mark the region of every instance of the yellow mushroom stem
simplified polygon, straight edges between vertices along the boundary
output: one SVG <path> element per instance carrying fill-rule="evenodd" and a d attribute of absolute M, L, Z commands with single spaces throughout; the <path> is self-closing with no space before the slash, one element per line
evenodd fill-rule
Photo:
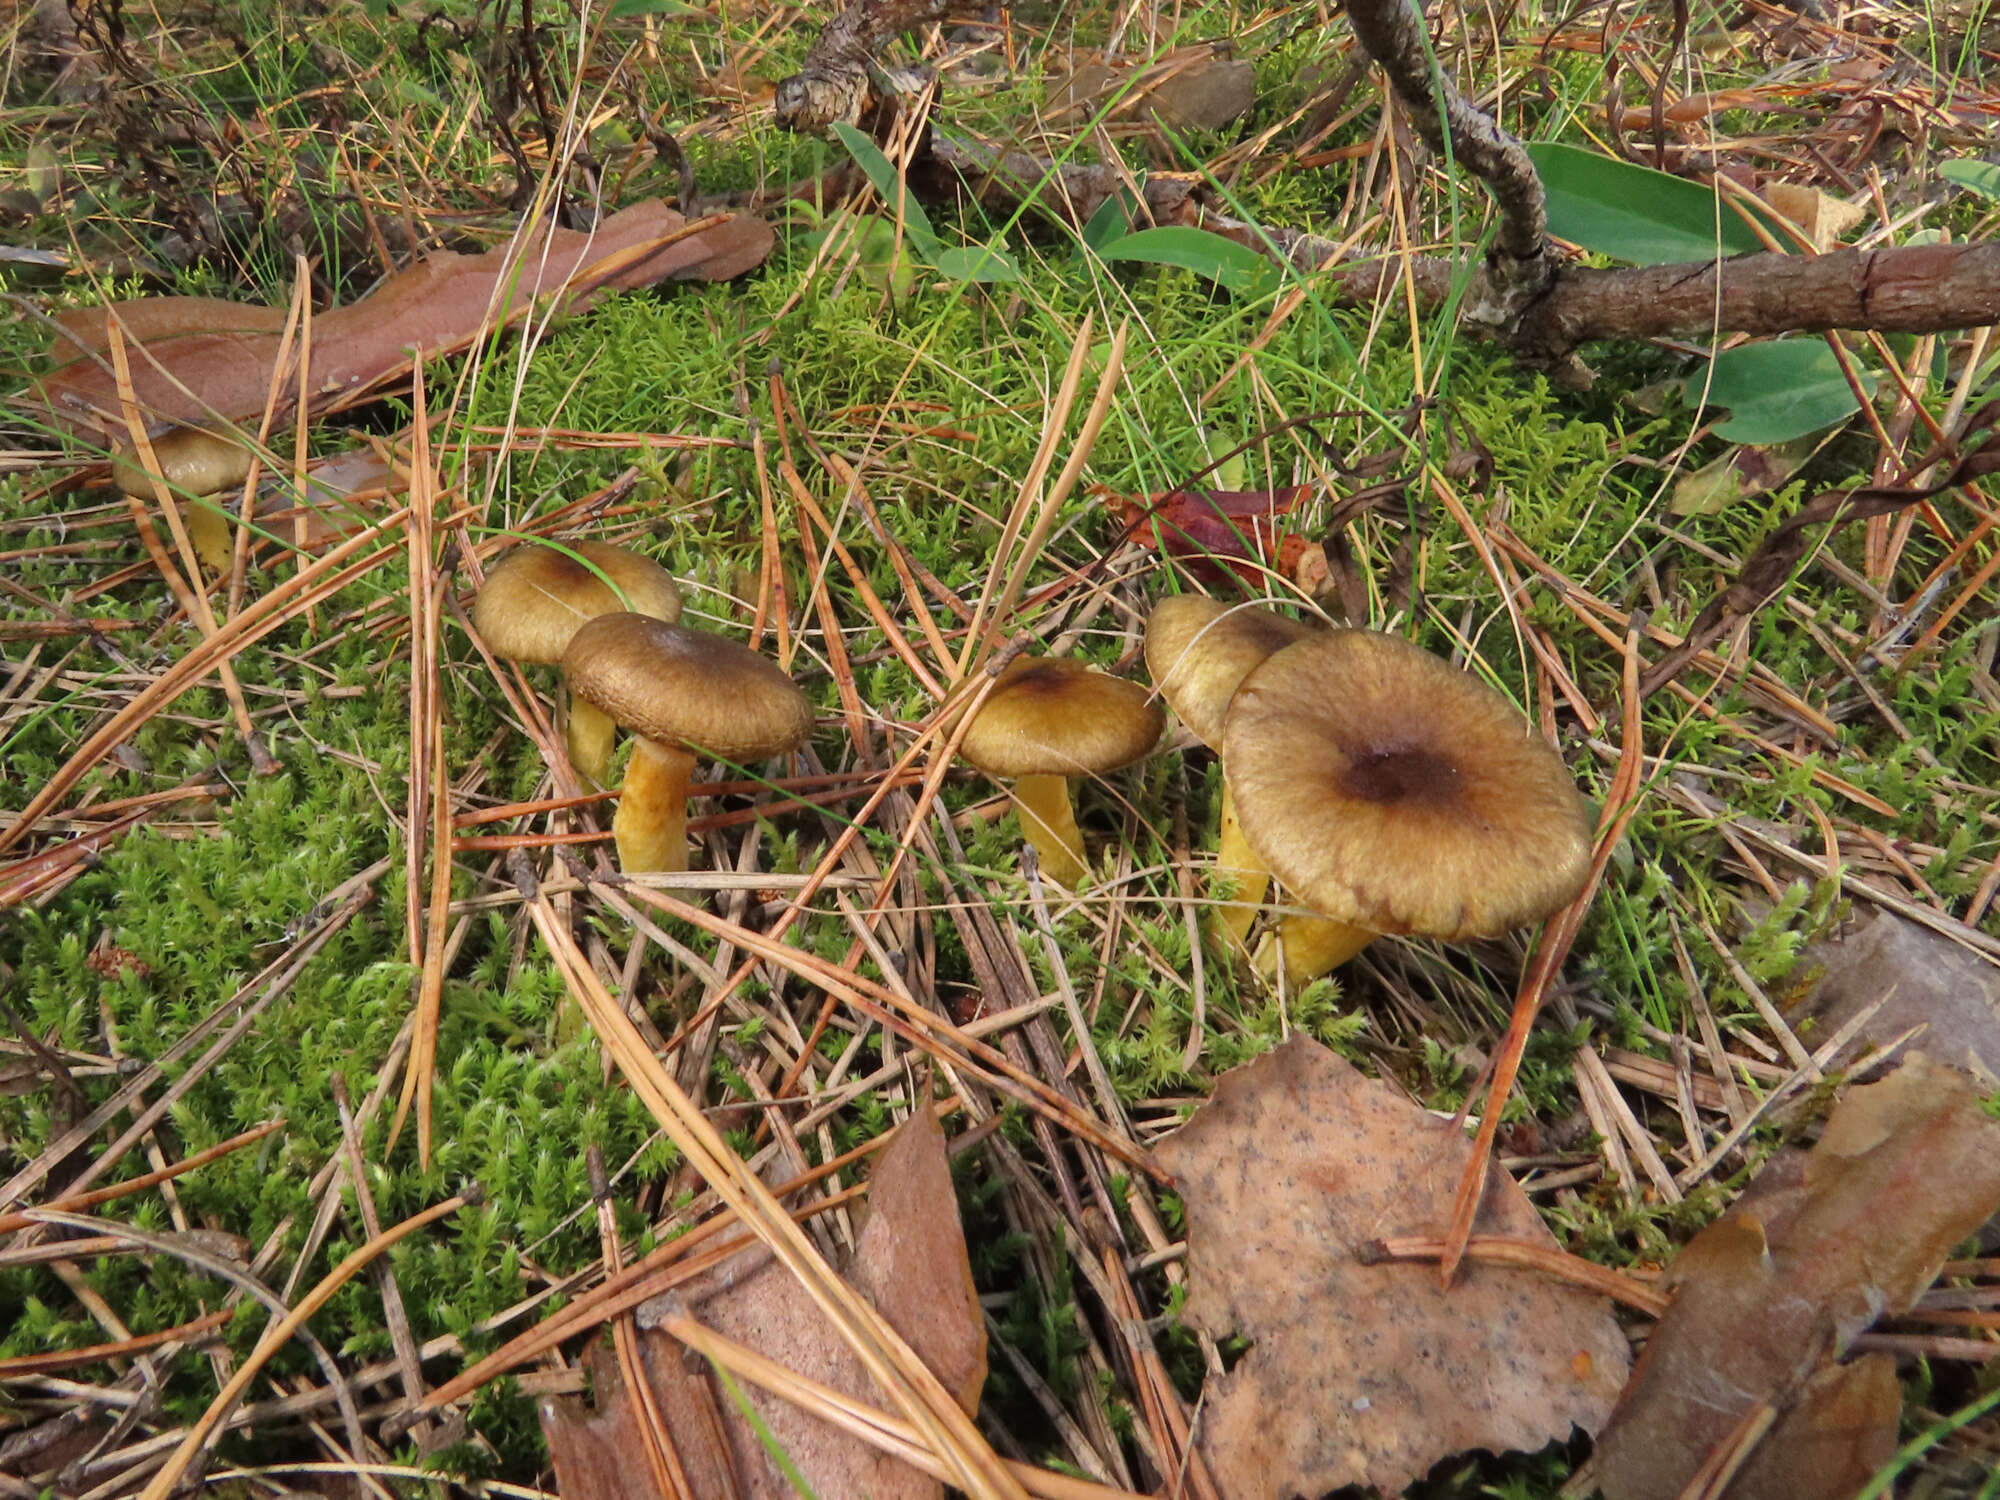
<path fill-rule="evenodd" d="M 229 518 L 210 501 L 195 499 L 185 501 L 181 507 L 190 542 L 202 564 L 219 577 L 229 575 L 232 566 L 233 527 Z"/>
<path fill-rule="evenodd" d="M 696 764 L 695 757 L 684 750 L 638 738 L 629 762 L 612 828 L 621 870 L 628 874 L 658 871 L 684 871 L 689 867 L 685 801 Z"/>
<path fill-rule="evenodd" d="M 1018 808 L 1023 835 L 1038 852 L 1042 876 L 1073 890 L 1080 885 L 1087 871 L 1082 837 L 1074 816 L 1067 777 L 1056 775 L 1028 775 L 1017 778 L 1011 792 Z"/>
<path fill-rule="evenodd" d="M 617 726 L 610 716 L 583 699 L 571 693 L 569 700 L 566 739 L 569 760 L 580 776 L 599 786 L 607 785 L 614 748 Z"/>
<path fill-rule="evenodd" d="M 1295 990 L 1353 958 L 1378 936 L 1369 930 L 1317 917 L 1299 915 L 1286 918 L 1261 943 L 1256 959 L 1256 969 L 1267 979 L 1276 977 L 1281 954 L 1287 987 Z"/>
<path fill-rule="evenodd" d="M 1214 915 L 1216 933 L 1226 947 L 1241 950 L 1269 885 L 1269 873 L 1260 858 L 1250 847 L 1241 830 L 1230 785 L 1226 777 L 1223 783 L 1216 868 L 1218 876 L 1227 877 L 1233 886 L 1231 904 L 1218 908 Z"/>

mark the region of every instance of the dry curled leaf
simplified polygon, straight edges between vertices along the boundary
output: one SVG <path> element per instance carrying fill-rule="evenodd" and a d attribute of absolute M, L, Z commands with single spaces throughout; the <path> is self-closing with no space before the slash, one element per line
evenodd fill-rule
<path fill-rule="evenodd" d="M 693 1500 L 791 1500 L 795 1493 L 730 1394 L 704 1362 L 691 1359 L 657 1325 L 682 1314 L 810 1378 L 886 1410 L 892 1405 L 800 1282 L 762 1247 L 740 1253 L 673 1295 L 640 1307 L 640 1349 L 650 1392 L 686 1472 Z M 847 1275 L 970 1413 L 975 1411 L 986 1371 L 984 1318 L 977 1301 L 940 1127 L 932 1111 L 920 1108 L 884 1148 L 870 1180 L 869 1204 Z M 661 1500 L 646 1470 L 635 1413 L 609 1359 L 593 1368 L 599 1400 L 594 1414 L 578 1400 L 543 1401 L 541 1415 L 565 1500 Z M 944 1493 L 938 1481 L 760 1389 L 738 1382 L 748 1404 L 818 1496 L 935 1500 Z"/>
<path fill-rule="evenodd" d="M 1217 55 L 1211 47 L 1197 47 L 1170 52 L 1142 67 L 1099 62 L 1087 64 L 1049 83 L 1045 113 L 1049 121 L 1075 126 L 1109 106 L 1112 119 L 1142 119 L 1182 129 L 1218 130 L 1249 113 L 1255 108 L 1255 68 L 1250 62 Z"/>
<path fill-rule="evenodd" d="M 1894 1447 L 1897 1407 L 1884 1400 L 1879 1370 L 1829 1376 L 1843 1350 L 1879 1317 L 1909 1309 L 1955 1247 L 2000 1208 L 2000 1131 L 1963 1075 L 1914 1053 L 1889 1079 L 1852 1090 L 1835 1109 L 1812 1152 L 1784 1151 L 1769 1160 L 1731 1211 L 1692 1240 L 1667 1270 L 1674 1297 L 1600 1442 L 1595 1468 L 1606 1495 L 1616 1500 L 1674 1500 L 1715 1448 L 1760 1401 L 1777 1408 L 1779 1422 L 1751 1454 L 1767 1488 L 1731 1487 L 1731 1500 L 1839 1500 Z M 1823 1412 L 1873 1413 L 1859 1430 L 1829 1436 Z M 1800 1400 L 1809 1395 L 1808 1416 L 1791 1420 Z M 1807 1482 L 1819 1472 L 1828 1476 L 1822 1489 Z"/>
<path fill-rule="evenodd" d="M 762 219 L 736 215 L 689 235 L 682 215 L 654 199 L 616 213 L 589 233 L 555 228 L 478 255 L 434 254 L 379 284 L 368 297 L 314 317 L 311 332 L 312 367 L 305 382 L 312 411 L 337 410 L 409 372 L 414 350 L 428 357 L 465 348 L 485 330 L 511 322 L 542 297 L 562 294 L 573 309 L 604 288 L 631 289 L 669 279 L 726 280 L 762 262 L 773 244 L 772 230 Z M 244 422 L 264 412 L 281 349 L 284 311 L 209 299 L 153 298 L 66 313 L 56 321 L 63 332 L 54 356 L 64 363 L 30 387 L 29 397 L 51 420 L 74 431 L 122 441 L 126 431 L 108 348 L 108 324 L 115 316 L 130 353 L 131 381 L 137 404 L 148 424 Z M 280 408 L 288 411 L 299 387 L 296 370 L 287 368 L 277 386 Z"/>
<path fill-rule="evenodd" d="M 1119 497 L 1115 502 L 1131 536 L 1182 562 L 1194 578 L 1217 584 L 1232 576 L 1259 586 L 1272 568 L 1291 576 L 1302 564 L 1309 545 L 1303 538 L 1282 529 L 1279 523 L 1315 491 L 1310 485 L 1256 491 L 1231 491 L 1192 486 L 1141 500 Z"/>
<path fill-rule="evenodd" d="M 1815 187 L 1773 180 L 1759 191 L 1764 200 L 1801 230 L 1816 250 L 1823 253 L 1836 247 L 1843 237 L 1868 217 L 1868 210 L 1859 204 L 1835 197 Z"/>
<path fill-rule="evenodd" d="M 1397 1493 L 1440 1460 L 1467 1449 L 1533 1449 L 1602 1424 L 1625 1377 L 1628 1348 L 1607 1301 L 1535 1271 L 1477 1262 L 1446 1292 L 1432 1264 L 1361 1264 L 1355 1247 L 1384 1236 L 1437 1233 L 1471 1153 L 1463 1135 L 1309 1039 L 1297 1038 L 1223 1077 L 1209 1103 L 1158 1149 L 1159 1160 L 1176 1176 L 1186 1204 L 1191 1285 L 1186 1320 L 1217 1337 L 1239 1332 L 1256 1345 L 1230 1372 L 1207 1386 L 1201 1445 L 1223 1491 L 1235 1500 L 1317 1495 L 1353 1483 Z M 1497 1173 L 1476 1231 L 1554 1245 L 1524 1193 Z"/>
<path fill-rule="evenodd" d="M 1670 510 L 1677 515 L 1714 515 L 1741 501 L 1770 492 L 1783 486 L 1836 434 L 1831 430 L 1789 442 L 1766 446 L 1740 445 L 1675 481 Z"/>

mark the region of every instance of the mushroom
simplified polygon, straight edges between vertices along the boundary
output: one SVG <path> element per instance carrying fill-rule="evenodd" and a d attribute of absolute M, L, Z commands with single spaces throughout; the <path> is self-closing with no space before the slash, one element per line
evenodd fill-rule
<path fill-rule="evenodd" d="M 626 873 L 687 869 L 686 798 L 698 753 L 736 764 L 750 764 L 798 748 L 809 734 L 813 716 L 803 692 L 775 663 L 726 638 L 641 614 L 622 612 L 601 615 L 577 628 L 560 660 L 572 694 L 637 735 L 612 827 L 621 867 Z"/>
<path fill-rule="evenodd" d="M 649 559 L 629 550 L 586 539 L 565 544 L 566 550 L 544 545 L 525 545 L 511 550 L 491 567 L 472 608 L 473 623 L 496 654 L 527 664 L 558 664 L 578 628 L 592 618 L 625 610 L 671 622 L 679 620 L 683 602 L 670 574 Z M 565 738 L 571 763 L 581 775 L 602 786 L 608 773 L 617 726 L 588 702 L 571 697 Z"/>
<path fill-rule="evenodd" d="M 1222 751 L 1245 838 L 1273 873 L 1306 905 L 1330 919 L 1316 928 L 1286 924 L 1277 934 L 1287 978 L 1296 985 L 1348 959 L 1379 934 L 1410 934 L 1453 940 L 1492 935 L 1542 919 L 1576 897 L 1586 880 L 1592 841 L 1586 805 L 1558 754 L 1517 709 L 1477 679 L 1397 636 L 1345 629 L 1279 649 L 1242 680 L 1226 716 Z M 1272 973 L 1278 959 L 1267 951 L 1259 966 Z"/>
<path fill-rule="evenodd" d="M 1316 633 L 1313 627 L 1267 610 L 1248 606 L 1229 607 L 1201 595 L 1174 595 L 1161 599 L 1147 620 L 1145 652 L 1147 664 L 1158 690 L 1181 721 L 1209 748 L 1220 750 L 1228 703 L 1245 675 L 1278 650 Z M 1242 837 L 1231 784 L 1225 767 L 1216 868 L 1233 886 L 1233 902 L 1215 912 L 1217 929 L 1240 950 L 1268 886 L 1268 871 Z"/>
<path fill-rule="evenodd" d="M 228 516 L 201 500 L 240 487 L 251 471 L 251 449 L 229 437 L 203 427 L 179 426 L 150 441 L 160 476 L 173 494 L 193 500 L 182 512 L 188 536 L 203 564 L 219 575 L 229 570 L 233 541 Z M 150 504 L 157 499 L 154 475 L 142 463 L 135 443 L 121 447 L 113 458 L 112 478 L 120 492 Z"/>
<path fill-rule="evenodd" d="M 1073 660 L 1020 657 L 1006 666 L 960 743 L 963 759 L 995 779 L 1013 779 L 1012 796 L 1020 812 L 1023 833 L 1040 855 L 1042 873 L 1070 888 L 1079 884 L 1087 870 L 1083 841 L 1074 817 L 1068 777 L 1105 773 L 1143 758 L 1160 738 L 1165 716 L 1143 688 Z"/>

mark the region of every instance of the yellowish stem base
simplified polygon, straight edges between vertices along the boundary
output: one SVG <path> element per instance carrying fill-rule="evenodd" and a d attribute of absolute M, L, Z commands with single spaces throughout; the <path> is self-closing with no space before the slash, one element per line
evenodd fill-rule
<path fill-rule="evenodd" d="M 1231 904 L 1217 908 L 1213 914 L 1213 933 L 1226 950 L 1244 951 L 1247 935 L 1270 884 L 1269 873 L 1260 858 L 1248 845 L 1236 814 L 1232 788 L 1224 779 L 1216 867 L 1216 874 L 1228 877 L 1234 888 Z"/>
<path fill-rule="evenodd" d="M 686 825 L 686 796 L 696 762 L 690 753 L 639 739 L 634 746 L 612 827 L 621 870 L 628 874 L 662 871 L 685 871 L 688 867 L 688 843 Z"/>
<path fill-rule="evenodd" d="M 582 778 L 599 786 L 607 786 L 618 726 L 600 709 L 573 694 L 569 698 L 566 743 L 571 764 Z"/>
<path fill-rule="evenodd" d="M 1072 890 L 1079 887 L 1087 873 L 1083 840 L 1074 816 L 1067 778 L 1054 775 L 1021 776 L 1014 784 L 1012 794 L 1018 808 L 1023 835 L 1037 850 L 1042 876 Z"/>
<path fill-rule="evenodd" d="M 233 559 L 233 525 L 229 519 L 199 499 L 182 503 L 182 517 L 197 556 L 203 565 L 218 577 L 226 577 L 230 572 Z"/>
<path fill-rule="evenodd" d="M 1284 919 L 1260 945 L 1256 960 L 1257 971 L 1268 979 L 1276 977 L 1281 957 L 1287 986 L 1295 990 L 1355 957 L 1377 934 L 1349 925 L 1315 917 L 1295 916 Z"/>

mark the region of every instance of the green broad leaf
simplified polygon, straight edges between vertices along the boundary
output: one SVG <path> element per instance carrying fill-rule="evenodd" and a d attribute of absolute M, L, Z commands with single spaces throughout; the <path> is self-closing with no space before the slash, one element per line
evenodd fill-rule
<path fill-rule="evenodd" d="M 1118 238 L 1098 247 L 1098 254 L 1106 261 L 1131 261 L 1185 268 L 1210 279 L 1232 291 L 1247 291 L 1274 269 L 1256 252 L 1212 232 L 1179 226 L 1144 229 Z"/>
<path fill-rule="evenodd" d="M 1689 378 L 1686 388 L 1691 401 L 1702 402 L 1705 383 L 1707 405 L 1730 408 L 1732 417 L 1715 428 L 1716 435 L 1733 442 L 1761 445 L 1783 444 L 1841 422 L 1860 408 L 1831 350 L 1818 338 L 1797 338 L 1755 343 L 1725 351 L 1714 358 L 1712 378 L 1703 373 Z M 1863 385 L 1872 397 L 1875 379 L 1864 374 Z"/>
<path fill-rule="evenodd" d="M 908 191 L 898 171 L 875 143 L 861 131 L 843 121 L 833 124 L 834 133 L 866 175 L 882 200 L 892 211 L 900 206 L 908 239 L 924 260 L 935 264 L 939 250 L 939 241 L 925 211 Z"/>
<path fill-rule="evenodd" d="M 935 270 L 949 279 L 979 283 L 1008 283 L 1020 281 L 1021 273 L 1016 262 L 996 244 L 960 246 L 936 250 L 929 258 Z"/>
<path fill-rule="evenodd" d="M 1715 193 L 1695 183 L 1594 152 L 1555 143 L 1539 143 L 1526 148 L 1545 186 L 1551 233 L 1590 250 L 1641 265 L 1697 260 L 1761 251 L 1765 247 L 1738 213 L 1726 205 L 1718 207 Z"/>
<path fill-rule="evenodd" d="M 2000 167 L 1988 162 L 1970 159 L 1956 159 L 1939 164 L 1938 175 L 1944 180 L 1969 190 L 1990 200 L 2000 201 Z"/>
<path fill-rule="evenodd" d="M 1125 203 L 1125 195 L 1122 191 L 1107 198 L 1084 226 L 1081 233 L 1082 243 L 1091 251 L 1101 253 L 1103 247 L 1130 231 L 1131 219 Z"/>
<path fill-rule="evenodd" d="M 651 15 L 684 15 L 689 16 L 701 14 L 698 8 L 682 0 L 615 0 L 608 12 L 608 19 L 621 19 Z"/>

